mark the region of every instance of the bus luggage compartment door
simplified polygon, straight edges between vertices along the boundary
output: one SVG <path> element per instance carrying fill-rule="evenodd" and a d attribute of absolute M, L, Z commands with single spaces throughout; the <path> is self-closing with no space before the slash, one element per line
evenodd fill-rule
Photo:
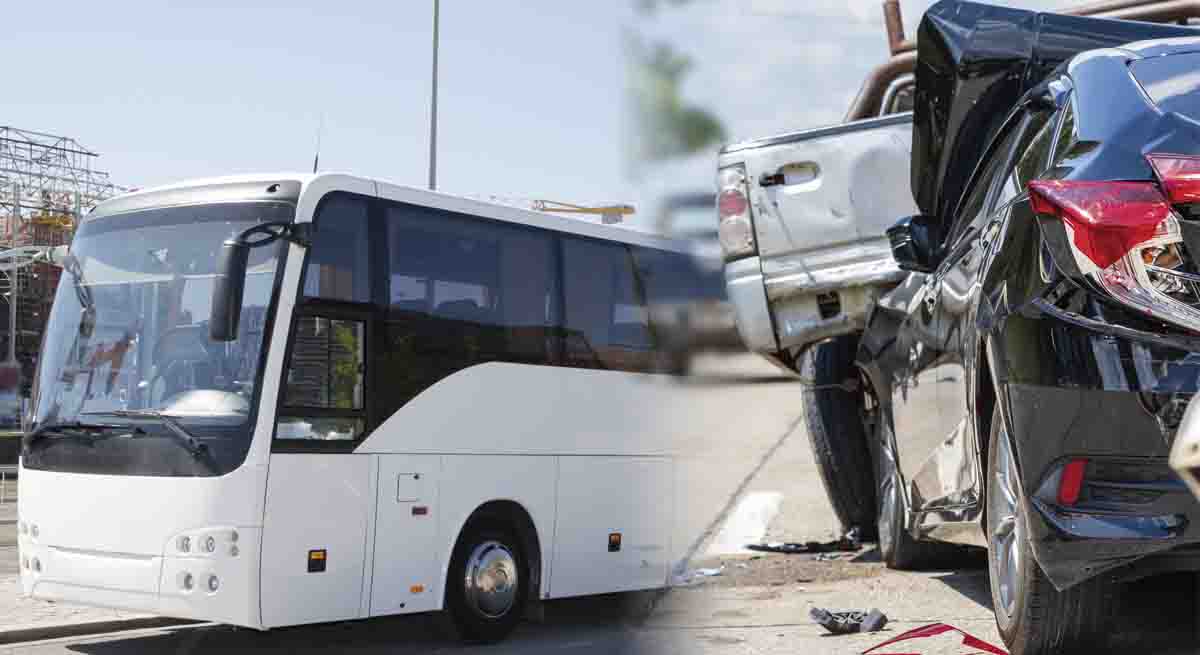
<path fill-rule="evenodd" d="M 437 550 L 435 543 L 437 536 L 437 486 L 435 476 L 439 470 L 439 455 L 380 455 L 373 573 L 371 589 L 370 616 L 427 611 L 436 609 L 441 592 L 438 582 Z"/>
<path fill-rule="evenodd" d="M 671 462 L 664 458 L 617 456 L 559 457 L 558 502 L 554 562 L 552 568 L 552 587 L 556 598 L 664 587 L 669 566 L 669 541 L 673 507 Z"/>

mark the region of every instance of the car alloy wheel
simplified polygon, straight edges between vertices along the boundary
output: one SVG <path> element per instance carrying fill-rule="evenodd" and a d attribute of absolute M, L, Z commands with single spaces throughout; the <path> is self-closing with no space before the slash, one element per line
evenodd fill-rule
<path fill-rule="evenodd" d="M 1001 424 L 996 445 L 996 469 L 988 490 L 987 522 L 988 551 L 992 564 L 998 609 L 1009 621 L 1016 615 L 1017 601 L 1025 584 L 1022 556 L 1025 533 L 1018 473 L 1006 430 Z"/>

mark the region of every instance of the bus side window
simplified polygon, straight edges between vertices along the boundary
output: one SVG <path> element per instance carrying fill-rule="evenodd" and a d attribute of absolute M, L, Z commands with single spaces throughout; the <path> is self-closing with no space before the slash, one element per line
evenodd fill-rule
<path fill-rule="evenodd" d="M 315 220 L 316 232 L 309 255 L 304 284 L 305 297 L 352 302 L 369 302 L 371 298 L 369 268 L 368 204 L 365 199 L 343 194 L 334 194 L 322 202 Z"/>
<path fill-rule="evenodd" d="M 277 426 L 276 439 L 289 439 L 355 440 L 362 435 L 364 427 L 364 322 L 305 315 L 297 318 L 289 365 L 286 374 L 283 406 Z"/>
<path fill-rule="evenodd" d="M 564 364 L 571 366 L 638 372 L 651 372 L 654 368 L 654 342 L 644 298 L 644 290 L 636 274 L 630 249 L 623 244 L 562 236 L 565 301 L 565 325 Z"/>
<path fill-rule="evenodd" d="M 548 365 L 556 350 L 553 337 L 558 321 L 558 296 L 553 239 L 549 234 L 520 226 L 418 206 L 395 204 L 386 209 L 388 306 L 375 358 L 382 363 L 377 369 L 381 391 L 379 408 L 383 419 L 436 382 L 456 372 L 488 361 Z"/>

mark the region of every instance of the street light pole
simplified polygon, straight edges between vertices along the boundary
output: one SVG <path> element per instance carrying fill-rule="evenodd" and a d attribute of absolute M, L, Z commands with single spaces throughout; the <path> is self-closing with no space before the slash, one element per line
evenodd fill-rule
<path fill-rule="evenodd" d="M 17 319 L 17 309 L 19 285 L 19 271 L 15 269 L 7 273 L 10 279 L 9 292 L 9 336 L 7 358 L 7 362 L 10 366 L 16 363 Z M 11 248 L 16 248 L 17 232 L 19 228 L 21 204 L 21 188 L 19 183 L 14 183 L 14 212 L 9 227 L 11 238 Z"/>
<path fill-rule="evenodd" d="M 438 103 L 438 58 L 439 36 L 439 18 L 440 0 L 433 0 L 433 29 L 432 52 L 432 78 L 431 101 L 430 147 L 429 166 L 429 190 L 436 190 L 436 182 Z"/>

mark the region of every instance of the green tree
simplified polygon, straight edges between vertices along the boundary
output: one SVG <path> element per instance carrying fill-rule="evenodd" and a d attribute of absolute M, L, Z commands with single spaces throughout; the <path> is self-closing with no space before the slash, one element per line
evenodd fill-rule
<path fill-rule="evenodd" d="M 683 98 L 681 88 L 686 77 L 692 70 L 691 59 L 667 43 L 659 42 L 648 45 L 636 36 L 630 36 L 627 46 L 631 65 L 630 76 L 631 93 L 638 136 L 635 145 L 635 157 L 641 161 L 657 161 L 694 154 L 707 147 L 718 144 L 725 139 L 725 131 L 719 119 L 707 109 L 687 103 Z"/>

